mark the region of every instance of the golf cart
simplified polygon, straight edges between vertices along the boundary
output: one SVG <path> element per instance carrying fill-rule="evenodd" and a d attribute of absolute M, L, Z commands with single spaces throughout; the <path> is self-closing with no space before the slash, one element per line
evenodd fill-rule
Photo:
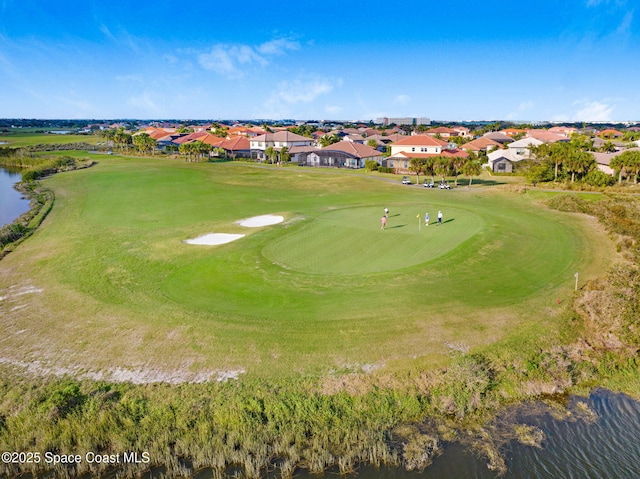
<path fill-rule="evenodd" d="M 440 188 L 438 189 L 451 189 L 450 185 L 445 181 L 441 181 L 438 187 Z"/>
<path fill-rule="evenodd" d="M 429 180 L 425 179 L 422 185 L 423 187 L 428 188 L 434 188 L 435 186 L 434 182 Z"/>
<path fill-rule="evenodd" d="M 408 185 L 412 184 L 411 179 L 407 176 L 403 176 L 402 180 L 402 184 L 404 185 Z"/>

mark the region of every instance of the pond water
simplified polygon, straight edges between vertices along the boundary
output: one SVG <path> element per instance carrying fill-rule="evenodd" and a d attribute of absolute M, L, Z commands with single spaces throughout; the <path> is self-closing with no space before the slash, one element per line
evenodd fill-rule
<path fill-rule="evenodd" d="M 588 397 L 568 397 L 563 407 L 546 405 L 541 403 L 525 404 L 511 408 L 497 423 L 503 421 L 534 426 L 544 431 L 545 437 L 540 448 L 521 444 L 516 441 L 508 442 L 501 450 L 505 457 L 507 472 L 501 476 L 487 468 L 487 462 L 468 448 L 459 444 L 445 444 L 443 454 L 436 458 L 432 465 L 420 472 L 394 468 L 360 467 L 356 475 L 341 476 L 335 470 L 321 475 L 298 471 L 293 475 L 294 479 L 334 479 L 339 476 L 348 479 L 563 479 L 600 479 L 604 478 L 631 479 L 640 479 L 640 403 L 624 395 L 598 389 Z M 210 470 L 197 471 L 194 477 L 201 479 L 213 477 Z M 571 413 L 563 419 L 557 418 L 567 411 Z M 276 470 L 269 478 L 280 477 Z"/>
<path fill-rule="evenodd" d="M 599 479 L 603 478 L 636 479 L 640 477 L 640 404 L 627 396 L 604 390 L 597 390 L 587 398 L 572 397 L 568 399 L 567 409 L 575 414 L 562 421 L 556 418 L 553 408 L 542 405 L 521 405 L 510 411 L 510 420 L 540 428 L 546 435 L 541 448 L 526 446 L 515 441 L 509 442 L 504 452 L 508 470 L 502 477 L 488 469 L 486 461 L 479 458 L 469 449 L 457 444 L 446 445 L 442 455 L 435 459 L 433 464 L 421 472 L 408 472 L 398 468 L 379 469 L 371 467 L 360 469 L 357 478 L 362 479 L 494 479 L 498 477 L 505 479 Z M 595 415 L 590 417 L 582 414 L 579 403 L 586 404 Z M 297 475 L 299 479 L 327 479 L 332 476 Z"/>
<path fill-rule="evenodd" d="M 23 198 L 22 194 L 16 190 L 13 186 L 22 179 L 19 170 L 11 169 L 0 167 L 0 226 L 10 223 L 22 214 L 29 210 L 29 200 Z"/>

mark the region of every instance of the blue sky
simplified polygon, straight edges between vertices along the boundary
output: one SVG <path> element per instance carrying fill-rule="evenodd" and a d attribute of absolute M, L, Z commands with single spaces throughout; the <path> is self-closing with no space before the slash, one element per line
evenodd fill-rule
<path fill-rule="evenodd" d="M 382 116 L 425 116 L 435 120 L 497 120 L 618 121 L 640 120 L 640 4 L 637 0 L 502 1 L 460 0 L 456 2 L 408 1 L 237 2 L 99 1 L 0 0 L 0 118 L 159 118 L 196 119 L 273 118 L 367 120 Z"/>

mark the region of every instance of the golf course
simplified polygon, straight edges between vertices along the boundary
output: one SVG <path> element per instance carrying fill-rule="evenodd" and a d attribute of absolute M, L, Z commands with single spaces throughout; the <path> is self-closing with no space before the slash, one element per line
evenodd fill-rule
<path fill-rule="evenodd" d="M 6 320 L 3 344 L 3 363 L 36 365 L 35 370 L 71 372 L 83 377 L 140 381 L 192 381 L 239 376 L 321 375 L 343 371 L 398 370 L 446 365 L 452 349 L 466 351 L 530 331 L 540 334 L 556 334 L 553 319 L 574 289 L 574 272 L 584 281 L 606 268 L 613 248 L 591 219 L 548 209 L 529 195 L 498 187 L 460 187 L 448 192 L 401 185 L 395 178 L 331 170 L 268 167 L 243 163 L 195 164 L 180 161 L 95 155 L 98 164 L 88 169 L 58 174 L 42 182 L 56 194 L 55 207 L 35 234 L 0 262 L 0 310 Z M 219 245 L 191 245 L 186 240 L 213 233 L 245 235 L 235 241 Z M 239 221 L 261 215 L 282 215 L 283 222 L 262 227 L 244 228 Z M 379 225 L 386 206 L 390 211 L 385 231 Z M 444 212 L 443 224 L 434 222 L 438 210 Z M 431 225 L 423 224 L 426 211 L 432 216 Z"/>

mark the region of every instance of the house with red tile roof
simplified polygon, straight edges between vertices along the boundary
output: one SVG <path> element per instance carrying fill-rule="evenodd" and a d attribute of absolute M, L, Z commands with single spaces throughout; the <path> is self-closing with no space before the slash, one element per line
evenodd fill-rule
<path fill-rule="evenodd" d="M 391 144 L 391 156 L 401 152 L 414 153 L 428 153 L 438 155 L 442 153 L 443 149 L 448 146 L 448 143 L 442 140 L 437 139 L 430 135 L 413 135 L 401 139 Z"/>
<path fill-rule="evenodd" d="M 220 141 L 219 145 L 215 145 L 219 148 L 224 149 L 226 157 L 234 159 L 237 158 L 251 158 L 251 153 L 250 142 L 248 138 L 237 135 L 230 139 L 219 139 Z"/>
<path fill-rule="evenodd" d="M 618 138 L 623 136 L 624 134 L 618 130 L 614 129 L 605 129 L 598 133 L 598 137 L 599 136 L 603 138 Z"/>
<path fill-rule="evenodd" d="M 459 131 L 455 129 L 446 127 L 436 127 L 425 131 L 424 133 L 428 135 L 433 136 L 439 135 L 442 138 L 448 138 L 452 136 L 459 136 Z"/>
<path fill-rule="evenodd" d="M 472 136 L 469 128 L 462 126 L 453 126 L 452 129 L 458 132 L 458 136 L 465 137 L 463 138 L 468 138 Z"/>
<path fill-rule="evenodd" d="M 366 160 L 372 160 L 381 165 L 383 159 L 383 155 L 380 151 L 363 144 L 347 141 L 341 141 L 323 148 L 309 151 L 298 156 L 298 166 L 325 167 L 350 168 L 356 169 L 364 168 Z M 297 147 L 294 147 L 294 153 L 297 153 Z"/>
<path fill-rule="evenodd" d="M 502 146 L 499 142 L 494 141 L 487 137 L 481 137 L 466 143 L 460 146 L 460 148 L 468 152 L 472 151 L 474 152 L 478 152 L 482 151 L 489 152 L 493 150 L 501 148 Z"/>
<path fill-rule="evenodd" d="M 395 174 L 411 174 L 409 168 L 412 158 L 432 158 L 440 156 L 447 158 L 466 158 L 470 155 L 466 151 L 459 149 L 444 149 L 440 154 L 424 153 L 418 153 L 400 152 L 383 159 L 382 166 L 390 168 L 393 168 Z"/>
<path fill-rule="evenodd" d="M 569 141 L 569 138 L 565 135 L 542 129 L 532 129 L 526 131 L 526 137 L 530 138 L 534 138 L 541 141 L 545 143 L 553 143 L 561 141 Z"/>
<path fill-rule="evenodd" d="M 570 138 L 571 136 L 572 135 L 578 132 L 578 129 L 574 127 L 558 126 L 554 126 L 556 127 L 551 127 L 548 131 L 562 135 L 566 137 L 566 138 Z"/>
<path fill-rule="evenodd" d="M 430 135 L 413 135 L 408 137 L 403 138 L 396 142 L 391 144 L 391 155 L 383 160 L 382 165 L 393 169 L 396 174 L 409 174 L 410 158 L 426 158 L 438 156 L 449 157 L 468 157 L 468 152 L 456 148 L 452 148 L 448 142 L 438 139 Z"/>
<path fill-rule="evenodd" d="M 525 134 L 527 130 L 522 129 L 510 128 L 506 128 L 508 129 L 501 130 L 498 132 L 511 137 L 521 134 Z"/>

